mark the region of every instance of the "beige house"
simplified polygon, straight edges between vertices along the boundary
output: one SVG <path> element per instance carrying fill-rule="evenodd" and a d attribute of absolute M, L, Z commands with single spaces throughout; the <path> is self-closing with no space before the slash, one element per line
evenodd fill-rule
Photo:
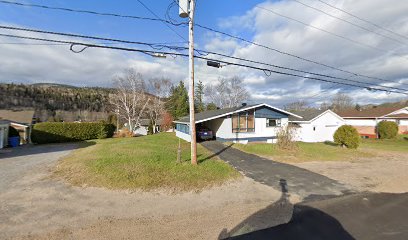
<path fill-rule="evenodd" d="M 31 129 L 33 122 L 33 120 L 35 120 L 34 114 L 35 110 L 0 110 L 0 120 L 4 122 L 8 122 L 8 124 L 18 130 L 20 134 L 22 144 L 29 143 L 31 143 Z"/>
<path fill-rule="evenodd" d="M 377 107 L 375 108 L 367 109 L 359 111 L 354 109 L 342 111 L 337 112 L 338 115 L 342 117 L 345 121 L 347 125 L 351 125 L 355 127 L 358 131 L 360 135 L 365 137 L 372 138 L 377 138 L 376 127 L 379 122 L 384 121 L 389 121 L 396 122 L 398 125 L 400 134 L 404 133 L 408 133 L 408 107 Z"/>

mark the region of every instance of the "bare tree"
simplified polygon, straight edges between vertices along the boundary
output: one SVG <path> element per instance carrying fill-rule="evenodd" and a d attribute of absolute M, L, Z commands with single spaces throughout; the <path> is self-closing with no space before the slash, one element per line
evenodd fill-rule
<path fill-rule="evenodd" d="M 149 91 L 151 95 L 149 96 L 150 102 L 148 108 L 148 110 L 149 116 L 153 124 L 153 133 L 156 133 L 159 120 L 160 119 L 162 118 L 166 111 L 165 104 L 166 104 L 166 100 L 169 96 L 171 85 L 171 81 L 167 79 L 163 78 L 159 79 L 151 79 L 150 82 Z"/>
<path fill-rule="evenodd" d="M 241 78 L 237 77 L 230 78 L 220 78 L 216 84 L 212 85 L 207 85 L 205 92 L 208 97 L 209 97 L 211 102 L 215 103 L 219 107 L 224 108 L 228 108 L 238 106 L 243 102 L 249 99 L 250 95 L 246 88 L 243 86 L 243 82 Z"/>
<path fill-rule="evenodd" d="M 340 110 L 349 109 L 354 107 L 353 99 L 349 96 L 345 94 L 341 93 L 338 93 L 332 98 L 331 103 L 331 107 L 335 110 Z"/>
<path fill-rule="evenodd" d="M 116 77 L 114 80 L 114 84 L 117 90 L 112 94 L 110 96 L 110 102 L 113 108 L 118 113 L 119 117 L 127 122 L 129 126 L 129 130 L 132 132 L 138 127 L 140 126 L 140 120 L 146 109 L 149 102 L 149 98 L 145 91 L 145 84 L 140 73 L 136 73 L 133 69 L 129 69 L 125 71 L 124 76 Z"/>
<path fill-rule="evenodd" d="M 286 109 L 284 110 L 293 111 L 299 111 L 304 110 L 308 108 L 308 104 L 307 102 L 303 100 L 298 100 L 300 101 L 296 101 L 288 104 L 284 107 Z"/>

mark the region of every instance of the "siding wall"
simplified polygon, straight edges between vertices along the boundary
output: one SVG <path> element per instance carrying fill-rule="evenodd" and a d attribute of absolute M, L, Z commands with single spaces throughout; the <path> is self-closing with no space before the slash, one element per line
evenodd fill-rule
<path fill-rule="evenodd" d="M 323 115 L 317 119 L 309 123 L 300 123 L 300 128 L 297 129 L 295 138 L 297 141 L 308 142 L 316 142 L 333 141 L 333 136 L 336 130 L 341 126 L 346 123 L 330 112 L 328 112 Z"/>

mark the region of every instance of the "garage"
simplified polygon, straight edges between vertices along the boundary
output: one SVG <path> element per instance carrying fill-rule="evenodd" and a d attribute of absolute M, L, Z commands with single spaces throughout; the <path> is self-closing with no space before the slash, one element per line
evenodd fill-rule
<path fill-rule="evenodd" d="M 318 142 L 333 141 L 333 136 L 336 130 L 341 126 L 345 124 L 345 121 L 339 116 L 331 110 L 321 110 L 310 109 L 302 111 L 292 111 L 296 114 L 303 117 L 303 119 L 289 119 L 289 122 L 296 128 L 295 140 L 305 142 Z"/>

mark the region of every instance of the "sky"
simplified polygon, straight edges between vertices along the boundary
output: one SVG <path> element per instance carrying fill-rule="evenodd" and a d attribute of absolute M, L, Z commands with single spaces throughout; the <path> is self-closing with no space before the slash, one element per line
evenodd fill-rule
<path fill-rule="evenodd" d="M 386 86 L 408 90 L 408 14 L 408 4 L 398 0 L 366 0 L 352 1 L 312 0 L 286 1 L 198 0 L 196 7 L 196 23 L 216 29 L 295 55 L 351 72 L 376 78 L 366 78 L 339 71 L 272 51 L 199 28 L 195 29 L 195 44 L 196 48 L 276 65 L 368 83 L 371 87 Z M 0 37 L 0 82 L 31 83 L 48 82 L 84 86 L 112 87 L 112 80 L 128 68 L 133 68 L 147 79 L 165 77 L 176 83 L 182 81 L 188 82 L 188 60 L 180 57 L 159 59 L 138 53 L 89 48 L 81 53 L 72 53 L 67 45 L 39 45 L 38 41 Z M 135 41 L 186 46 L 188 31 L 187 26 L 167 26 L 160 22 L 119 18 L 11 5 L 0 3 L 0 25 L 14 26 Z M 407 95 L 376 91 L 307 79 L 303 77 L 288 76 L 231 66 L 218 69 L 207 67 L 205 61 L 196 60 L 196 81 L 200 80 L 206 85 L 214 84 L 219 78 L 239 76 L 252 96 L 249 102 L 263 102 L 278 106 L 302 99 L 313 106 L 329 100 L 338 92 L 349 94 L 358 104 L 379 103 L 407 99 Z M 87 0 L 39 0 L 35 1 L 19 0 L 17 2 L 147 17 L 156 17 L 137 1 L 123 0 L 109 1 Z M 176 22 L 186 21 L 178 17 L 178 9 L 172 0 L 141 1 L 161 19 L 169 15 Z M 34 33 L 27 33 L 0 29 L 0 33 L 68 40 L 86 41 L 85 40 Z M 374 22 L 387 30 L 378 28 L 322 3 L 329 3 L 361 18 Z M 131 45 L 113 45 L 115 46 L 140 47 Z M 311 76 L 302 72 L 300 76 Z M 309 5 L 316 9 L 310 8 L 300 3 Z M 96 44 L 101 41 L 87 41 Z M 347 23 L 336 18 L 346 19 Z M 225 59 L 208 55 L 221 60 Z"/>

